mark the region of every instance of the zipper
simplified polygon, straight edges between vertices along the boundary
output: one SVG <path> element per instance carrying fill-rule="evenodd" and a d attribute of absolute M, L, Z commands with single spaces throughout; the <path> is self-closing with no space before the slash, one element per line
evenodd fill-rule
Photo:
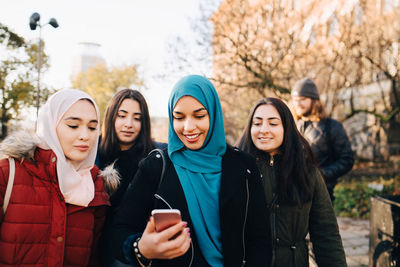
<path fill-rule="evenodd" d="M 273 166 L 274 164 L 274 157 L 275 156 L 271 155 L 269 163 L 270 166 Z"/>
<path fill-rule="evenodd" d="M 278 194 L 275 194 L 272 200 L 270 206 L 271 226 L 272 244 L 273 242 L 272 253 L 271 266 L 275 266 L 276 254 L 277 239 L 276 234 L 276 203 L 278 198 Z"/>
<path fill-rule="evenodd" d="M 249 189 L 248 180 L 246 177 L 246 204 L 245 213 L 244 222 L 242 230 L 242 236 L 243 248 L 243 252 L 242 267 L 245 266 L 246 262 L 246 253 L 245 236 L 245 228 L 247 221 L 248 210 L 249 200 Z"/>

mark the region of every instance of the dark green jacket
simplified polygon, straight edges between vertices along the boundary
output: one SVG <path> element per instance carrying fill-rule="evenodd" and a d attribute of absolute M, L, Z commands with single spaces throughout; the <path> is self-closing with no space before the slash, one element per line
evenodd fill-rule
<path fill-rule="evenodd" d="M 319 170 L 315 169 L 311 178 L 314 193 L 311 201 L 301 205 L 291 205 L 284 202 L 275 196 L 278 181 L 277 172 L 277 164 L 279 164 L 279 157 L 275 157 L 272 161 L 268 158 L 258 159 L 257 163 L 263 177 L 265 193 L 268 206 L 270 208 L 273 254 L 273 266 L 278 267 L 308 267 L 308 252 L 305 239 L 308 232 L 309 233 L 318 266 L 329 267 L 347 267 L 343 246 L 338 228 L 337 222 L 327 189 Z"/>

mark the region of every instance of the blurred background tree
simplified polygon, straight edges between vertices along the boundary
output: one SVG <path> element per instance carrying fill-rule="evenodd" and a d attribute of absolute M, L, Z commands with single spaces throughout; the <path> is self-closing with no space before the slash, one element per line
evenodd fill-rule
<path fill-rule="evenodd" d="M 160 76 L 164 81 L 167 79 L 174 83 L 182 77 L 189 74 L 199 74 L 211 78 L 212 70 L 212 50 L 213 28 L 213 24 L 210 20 L 210 18 L 223 0 L 201 0 L 197 2 L 197 10 L 193 17 L 188 17 L 188 23 L 189 33 L 172 35 L 167 39 L 166 48 L 166 55 L 164 61 L 165 71 Z"/>
<path fill-rule="evenodd" d="M 213 50 L 213 71 L 212 76 L 217 86 L 223 105 L 228 140 L 234 142 L 242 131 L 250 109 L 258 98 L 269 96 L 275 96 L 286 100 L 290 99 L 291 86 L 299 79 L 308 76 L 316 82 L 322 94 L 322 98 L 330 115 L 344 122 L 347 131 L 351 138 L 353 148 L 360 158 L 365 157 L 371 160 L 386 159 L 394 155 L 400 155 L 400 99 L 399 52 L 400 24 L 398 20 L 400 13 L 400 6 L 393 1 L 368 0 L 362 1 L 338 1 L 258 0 L 224 0 L 211 18 L 214 25 L 212 46 Z"/>
<path fill-rule="evenodd" d="M 73 88 L 80 89 L 91 95 L 96 102 L 99 108 L 101 114 L 101 118 L 103 118 L 108 102 L 117 91 L 119 89 L 130 88 L 138 90 L 142 90 L 146 88 L 142 76 L 138 71 L 138 65 L 133 65 L 114 67 L 109 67 L 105 64 L 98 64 L 83 73 L 79 73 L 71 78 L 71 84 Z"/>
<path fill-rule="evenodd" d="M 36 106 L 36 95 L 37 67 L 38 45 L 26 41 L 20 36 L 12 31 L 4 24 L 0 23 L 0 87 L 1 94 L 0 99 L 0 118 L 1 128 L 0 139 L 3 139 L 8 133 L 10 126 L 10 122 L 25 119 L 20 116 L 21 112 L 24 108 L 30 108 Z M 41 69 L 42 73 L 48 69 L 48 56 L 42 51 Z M 45 101 L 51 92 L 50 88 L 41 88 L 41 102 Z M 44 43 L 42 40 L 42 49 L 44 49 Z"/>

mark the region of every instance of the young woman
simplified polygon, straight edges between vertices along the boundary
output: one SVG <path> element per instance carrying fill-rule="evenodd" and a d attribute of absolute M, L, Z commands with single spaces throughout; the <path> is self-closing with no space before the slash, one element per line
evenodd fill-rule
<path fill-rule="evenodd" d="M 94 164 L 98 143 L 99 113 L 96 105 L 91 97 L 82 91 L 69 89 L 60 91 L 51 96 L 39 112 L 36 133 L 33 137 L 25 132 L 8 136 L 0 145 L 0 150 L 3 157 L 15 158 L 15 175 L 8 207 L 5 214 L 0 213 L 0 266 L 91 266 L 98 265 L 98 260 L 95 256 L 95 249 L 105 217 L 106 208 L 109 204 L 108 196 L 104 188 L 103 178 L 99 174 L 99 170 Z M 5 193 L 9 177 L 9 161 L 4 159 L 0 161 L 0 205 L 3 205 Z"/>
<path fill-rule="evenodd" d="M 344 175 L 352 169 L 354 162 L 354 158 L 350 143 L 342 124 L 336 120 L 327 117 L 324 107 L 320 100 L 318 90 L 314 82 L 307 77 L 296 82 L 291 92 L 294 109 L 294 113 L 298 130 L 299 130 L 309 143 L 316 157 L 318 164 L 323 175 L 332 201 L 333 202 L 334 198 L 333 191 L 339 177 Z"/>
<path fill-rule="evenodd" d="M 307 142 L 298 131 L 289 108 L 280 100 L 276 98 L 264 98 L 257 103 L 251 113 L 246 127 L 238 143 L 238 147 L 256 157 L 258 166 L 263 178 L 266 199 L 270 212 L 273 252 L 272 267 L 309 267 L 308 250 L 305 238 L 309 232 L 318 266 L 346 266 L 346 261 L 336 219 L 324 181 L 314 161 L 311 150 Z"/>
<path fill-rule="evenodd" d="M 259 172 L 253 158 L 226 144 L 221 107 L 217 93 L 211 82 L 202 76 L 192 75 L 182 78 L 175 86 L 169 98 L 169 125 L 168 150 L 163 150 L 166 158 L 165 174 L 159 186 L 162 165 L 160 154 L 154 152 L 142 162 L 130 188 L 127 192 L 125 200 L 114 221 L 114 244 L 120 259 L 138 266 L 243 266 L 268 266 L 271 254 L 268 215 Z M 163 209 L 172 208 L 181 210 L 182 221 L 160 232 L 155 231 L 154 218 L 149 216 L 154 208 Z"/>
<path fill-rule="evenodd" d="M 123 196 L 129 184 L 137 171 L 139 161 L 148 155 L 151 150 L 155 148 L 164 145 L 152 141 L 151 136 L 151 126 L 149 113 L 146 101 L 142 94 L 138 90 L 124 89 L 117 92 L 112 99 L 109 104 L 106 111 L 102 129 L 102 133 L 96 163 L 100 169 L 106 169 L 106 167 L 112 165 L 118 172 L 120 179 L 120 183 L 116 191 L 110 195 L 111 206 L 107 213 L 107 218 L 101 244 L 102 266 L 108 267 L 112 266 L 113 258 L 111 251 L 113 245 L 110 241 L 109 233 L 110 223 L 116 211 L 121 204 Z"/>

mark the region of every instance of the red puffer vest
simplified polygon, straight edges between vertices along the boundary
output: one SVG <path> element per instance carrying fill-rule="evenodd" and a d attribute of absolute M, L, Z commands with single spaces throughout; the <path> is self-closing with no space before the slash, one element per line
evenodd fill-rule
<path fill-rule="evenodd" d="M 106 208 L 109 204 L 108 195 L 104 188 L 104 183 L 96 165 L 91 171 L 95 186 L 95 197 L 86 208 L 65 203 L 56 179 L 56 155 L 50 150 L 45 150 L 37 148 L 34 155 L 35 161 L 15 159 L 16 168 L 14 184 L 9 204 L 5 215 L 0 211 L 0 266 L 84 266 L 97 265 L 95 254 L 95 249 L 105 217 Z M 8 159 L 2 159 L 0 163 L 0 206 L 2 206 L 9 173 Z"/>

